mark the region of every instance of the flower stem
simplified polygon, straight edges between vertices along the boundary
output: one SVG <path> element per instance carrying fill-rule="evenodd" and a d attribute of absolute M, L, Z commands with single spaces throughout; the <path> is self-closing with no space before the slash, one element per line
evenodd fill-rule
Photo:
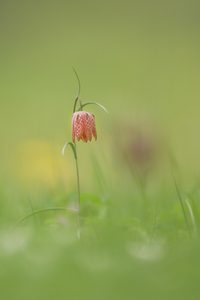
<path fill-rule="evenodd" d="M 73 113 L 76 111 L 76 107 L 78 100 L 80 104 L 80 110 L 82 110 L 82 103 L 79 97 L 80 96 L 81 86 L 79 77 L 77 72 L 74 67 L 73 70 L 77 79 L 78 83 L 78 91 L 77 96 L 75 100 L 73 109 Z"/>
<path fill-rule="evenodd" d="M 80 239 L 80 204 L 81 200 L 80 189 L 80 184 L 79 167 L 78 161 L 77 150 L 76 143 L 74 142 L 68 142 L 67 144 L 66 142 L 62 150 L 62 154 L 64 155 L 66 147 L 69 146 L 70 146 L 73 153 L 75 162 L 76 170 L 77 187 L 78 197 L 78 206 L 77 210 L 78 212 L 77 216 L 78 216 L 77 222 L 78 226 L 77 233 L 78 239 Z"/>
<path fill-rule="evenodd" d="M 77 97 L 74 102 L 73 113 L 76 112 L 76 107 L 79 100 L 80 108 L 77 110 L 82 110 L 83 106 L 84 106 L 81 101 L 79 97 Z"/>
<path fill-rule="evenodd" d="M 73 113 L 76 111 L 77 101 L 78 103 L 79 98 L 77 97 L 74 102 Z"/>
<path fill-rule="evenodd" d="M 78 221 L 77 219 L 78 226 L 77 235 L 80 240 L 80 204 L 81 200 L 80 187 L 80 179 L 79 168 L 78 159 L 76 145 L 74 142 L 74 147 L 76 155 L 75 156 L 76 173 L 77 180 L 77 184 L 78 198 Z"/>

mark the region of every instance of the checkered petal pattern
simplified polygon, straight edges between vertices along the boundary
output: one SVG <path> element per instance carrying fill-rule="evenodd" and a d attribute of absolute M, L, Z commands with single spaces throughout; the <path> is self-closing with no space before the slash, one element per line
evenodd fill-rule
<path fill-rule="evenodd" d="M 79 111 L 74 113 L 73 112 L 72 123 L 72 139 L 74 143 L 77 139 L 79 141 L 81 140 L 85 142 L 93 140 L 92 139 L 92 137 L 94 137 L 96 141 L 97 137 L 95 121 L 95 116 L 92 114 L 88 112 L 84 111 Z"/>

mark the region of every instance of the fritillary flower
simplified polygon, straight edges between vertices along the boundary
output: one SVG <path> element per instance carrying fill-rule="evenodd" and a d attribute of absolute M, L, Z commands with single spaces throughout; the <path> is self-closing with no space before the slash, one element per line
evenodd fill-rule
<path fill-rule="evenodd" d="M 97 139 L 97 135 L 95 121 L 95 117 L 93 114 L 82 110 L 88 105 L 95 105 L 99 107 L 104 111 L 107 112 L 106 108 L 102 105 L 96 102 L 83 102 L 80 98 L 80 81 L 77 73 L 75 69 L 73 69 L 78 82 L 78 92 L 77 96 L 74 101 L 73 109 L 72 122 L 72 142 L 66 142 L 62 150 L 62 153 L 64 156 L 65 150 L 69 145 L 73 153 L 75 161 L 76 173 L 77 182 L 78 202 L 78 215 L 77 222 L 78 226 L 77 231 L 77 236 L 80 240 L 81 225 L 80 220 L 80 213 L 81 199 L 80 186 L 79 165 L 78 160 L 76 140 L 78 141 L 82 140 L 83 142 L 87 142 L 92 140 L 92 138 Z"/>
<path fill-rule="evenodd" d="M 91 141 L 93 136 L 94 137 L 96 141 L 97 137 L 95 122 L 95 116 L 92 114 L 88 112 L 84 111 L 73 112 L 72 123 L 72 139 L 75 144 L 75 142 L 76 138 L 79 142 L 79 140 L 85 141 L 83 142 Z"/>

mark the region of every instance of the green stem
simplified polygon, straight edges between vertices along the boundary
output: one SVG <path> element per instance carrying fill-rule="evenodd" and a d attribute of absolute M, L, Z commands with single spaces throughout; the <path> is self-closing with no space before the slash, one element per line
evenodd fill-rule
<path fill-rule="evenodd" d="M 79 239 L 80 237 L 80 208 L 81 200 L 80 185 L 80 181 L 79 168 L 78 159 L 76 145 L 74 142 L 74 147 L 76 155 L 75 156 L 76 173 L 77 180 L 77 184 L 78 198 L 78 229 L 77 233 Z"/>
<path fill-rule="evenodd" d="M 80 205 L 81 199 L 80 188 L 80 184 L 79 167 L 77 153 L 76 143 L 74 142 L 75 143 L 71 142 L 68 142 L 70 143 L 65 143 L 65 144 L 62 150 L 63 156 L 65 151 L 65 150 L 68 145 L 71 147 L 74 157 L 75 161 L 76 171 L 77 184 L 78 200 L 78 219 L 77 224 L 78 222 L 78 226 L 77 235 L 79 239 L 80 237 Z"/>
<path fill-rule="evenodd" d="M 79 107 L 78 111 L 82 110 L 83 106 L 84 106 L 81 101 L 79 97 L 78 96 L 75 100 L 73 110 L 73 114 L 76 110 L 76 107 L 79 100 L 80 105 L 80 109 Z"/>
<path fill-rule="evenodd" d="M 175 178 L 173 174 L 172 174 L 174 181 L 175 187 L 179 201 L 181 206 L 185 221 L 186 225 L 188 229 L 189 234 L 191 237 L 191 230 L 190 225 L 188 220 L 187 215 L 184 204 L 184 199 L 183 201 L 182 196 L 177 183 Z"/>
<path fill-rule="evenodd" d="M 78 82 L 78 91 L 77 96 L 74 103 L 73 114 L 76 110 L 76 107 L 78 100 L 80 104 L 80 109 L 78 110 L 82 110 L 82 103 L 79 97 L 80 96 L 81 86 L 79 77 L 77 72 L 75 68 L 73 68 L 73 70 Z"/>
<path fill-rule="evenodd" d="M 76 170 L 77 184 L 78 198 L 78 208 L 80 212 L 80 180 L 79 169 L 78 160 L 76 157 L 75 162 L 76 166 Z"/>
<path fill-rule="evenodd" d="M 79 98 L 77 97 L 74 102 L 73 113 L 76 111 L 77 101 L 78 103 Z"/>

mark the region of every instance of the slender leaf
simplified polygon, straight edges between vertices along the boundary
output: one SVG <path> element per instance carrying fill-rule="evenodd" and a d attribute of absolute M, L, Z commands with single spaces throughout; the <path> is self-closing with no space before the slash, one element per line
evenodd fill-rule
<path fill-rule="evenodd" d="M 61 152 L 63 156 L 64 156 L 66 148 L 69 146 L 70 146 L 73 152 L 75 160 L 77 159 L 76 149 L 74 143 L 70 142 L 66 142 L 63 147 Z"/>
<path fill-rule="evenodd" d="M 104 106 L 99 103 L 95 102 L 87 102 L 82 104 L 82 110 L 85 106 L 90 105 L 95 105 L 101 108 L 104 112 L 108 113 L 108 111 Z M 80 106 L 79 111 L 81 108 Z"/>
<path fill-rule="evenodd" d="M 22 218 L 16 223 L 16 226 L 23 222 L 29 218 L 35 215 L 46 212 L 51 211 L 62 211 L 73 212 L 77 212 L 74 210 L 68 209 L 64 207 L 54 207 L 50 208 L 46 208 L 40 209 L 33 211 Z"/>

